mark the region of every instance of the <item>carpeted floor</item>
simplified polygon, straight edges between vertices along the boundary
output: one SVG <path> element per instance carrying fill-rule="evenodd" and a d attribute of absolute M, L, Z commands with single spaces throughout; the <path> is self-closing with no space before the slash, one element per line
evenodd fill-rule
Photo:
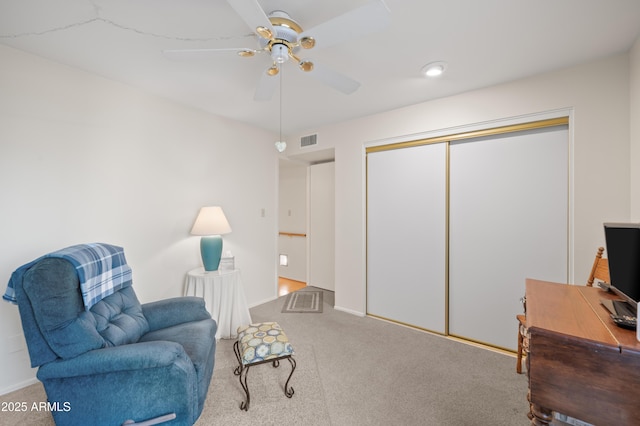
<path fill-rule="evenodd" d="M 324 314 L 316 315 L 279 313 L 284 298 L 251 309 L 253 322 L 277 320 L 285 330 L 294 347 L 301 344 L 313 346 L 329 417 L 325 424 L 338 425 L 411 425 L 458 426 L 503 425 L 508 426 L 529 425 L 526 376 L 516 374 L 514 357 L 368 317 L 362 318 L 332 309 L 333 293 L 324 291 Z M 300 413 L 295 424 L 303 424 L 314 418 L 314 412 Z M 296 387 L 295 373 L 291 384 Z"/>
<path fill-rule="evenodd" d="M 314 346 L 302 344 L 294 347 L 297 366 L 289 384 L 295 389 L 291 400 L 284 395 L 284 385 L 291 370 L 290 364 L 284 360 L 279 367 L 274 369 L 270 363 L 252 367 L 248 374 L 248 385 L 250 390 L 251 402 L 248 412 L 242 411 L 239 407 L 245 396 L 239 382 L 239 378 L 232 373 L 238 363 L 233 354 L 233 341 L 221 340 L 217 352 L 216 367 L 205 408 L 196 426 L 215 425 L 298 425 L 303 418 L 305 425 L 330 425 L 330 419 L 316 362 Z"/>
<path fill-rule="evenodd" d="M 278 369 L 268 364 L 253 367 L 249 372 L 248 381 L 251 394 L 251 405 L 248 412 L 240 411 L 239 406 L 244 397 L 238 378 L 232 373 L 237 363 L 233 351 L 233 340 L 222 340 L 218 342 L 215 370 L 204 410 L 195 426 L 214 425 L 389 425 L 465 426 L 500 425 L 508 426 L 529 425 L 526 376 L 516 374 L 514 357 L 367 317 L 363 318 L 333 310 L 333 292 L 324 292 L 324 313 L 281 313 L 286 296 L 251 309 L 253 322 L 278 321 L 287 334 L 296 352 L 297 366 L 290 383 L 296 392 L 291 399 L 284 396 L 283 387 L 290 369 L 289 363 L 283 362 Z M 47 413 L 25 413 L 23 417 L 15 413 L 0 413 L 0 425 L 53 425 L 51 418 Z M 26 400 L 45 401 L 41 385 L 37 384 L 0 397 L 0 401 Z"/>

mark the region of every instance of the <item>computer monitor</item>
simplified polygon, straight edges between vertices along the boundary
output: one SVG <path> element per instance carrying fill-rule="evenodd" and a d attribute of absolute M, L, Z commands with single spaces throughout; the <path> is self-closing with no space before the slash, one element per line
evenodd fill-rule
<path fill-rule="evenodd" d="M 605 223 L 604 228 L 607 252 L 606 256 L 608 260 L 610 277 L 612 290 L 617 294 L 635 307 L 640 301 L 640 223 Z"/>

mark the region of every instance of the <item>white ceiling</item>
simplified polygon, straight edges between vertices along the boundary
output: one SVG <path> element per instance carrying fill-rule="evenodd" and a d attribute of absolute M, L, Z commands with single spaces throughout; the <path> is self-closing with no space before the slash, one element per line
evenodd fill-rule
<path fill-rule="evenodd" d="M 298 70 L 292 62 L 286 63 L 282 74 L 283 132 L 287 134 L 446 96 L 588 61 L 628 50 L 640 33 L 640 0 L 386 0 L 392 24 L 382 31 L 322 49 L 306 51 L 304 55 L 360 82 L 361 86 L 354 94 L 346 95 L 326 86 Z M 271 64 L 266 54 L 243 59 L 233 53 L 221 53 L 207 60 L 180 61 L 170 60 L 161 51 L 168 49 L 243 47 L 255 48 L 257 43 L 252 31 L 225 0 L 0 0 L 0 43 L 98 74 L 188 105 L 274 131 L 279 128 L 279 92 L 266 102 L 253 101 L 253 96 L 260 74 Z M 305 30 L 365 4 L 371 0 L 257 0 L 266 12 L 278 9 L 287 11 Z M 420 74 L 421 66 L 433 61 L 447 61 L 447 74 L 435 79 L 425 79 Z"/>

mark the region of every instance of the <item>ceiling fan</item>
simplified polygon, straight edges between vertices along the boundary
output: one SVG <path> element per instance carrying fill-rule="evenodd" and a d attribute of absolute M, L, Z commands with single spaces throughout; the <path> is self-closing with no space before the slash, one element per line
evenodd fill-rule
<path fill-rule="evenodd" d="M 291 59 L 295 62 L 300 70 L 314 77 L 323 83 L 345 94 L 353 93 L 359 87 L 360 83 L 319 63 L 299 56 L 301 51 L 328 47 L 356 37 L 372 33 L 384 29 L 390 22 L 390 13 L 383 0 L 373 0 L 360 7 L 322 23 L 306 31 L 284 11 L 276 10 L 266 14 L 257 0 L 226 0 L 258 37 L 258 48 L 191 49 L 181 50 L 168 50 L 162 51 L 168 58 L 183 59 L 231 51 L 242 57 L 252 57 L 262 53 L 270 56 L 271 65 L 262 73 L 253 99 L 260 101 L 269 100 L 278 84 L 278 79 L 273 77 L 279 74 L 282 66 Z"/>

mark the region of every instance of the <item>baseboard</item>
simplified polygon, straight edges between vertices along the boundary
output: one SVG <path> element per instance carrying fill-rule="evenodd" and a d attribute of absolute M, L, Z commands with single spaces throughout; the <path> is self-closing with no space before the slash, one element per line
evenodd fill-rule
<path fill-rule="evenodd" d="M 350 309 L 338 306 L 334 306 L 334 309 L 339 311 L 351 314 L 357 316 L 361 317 L 365 317 L 366 316 L 365 313 L 364 313 Z"/>
<path fill-rule="evenodd" d="M 4 395 L 15 391 L 24 388 L 33 384 L 38 383 L 38 379 L 35 377 L 32 378 L 19 383 L 14 384 L 8 387 L 1 390 L 0 391 L 0 395 Z"/>
<path fill-rule="evenodd" d="M 252 308 L 257 306 L 260 305 L 276 300 L 279 297 L 275 296 L 277 297 L 272 297 L 255 303 L 247 306 L 250 308 Z"/>

